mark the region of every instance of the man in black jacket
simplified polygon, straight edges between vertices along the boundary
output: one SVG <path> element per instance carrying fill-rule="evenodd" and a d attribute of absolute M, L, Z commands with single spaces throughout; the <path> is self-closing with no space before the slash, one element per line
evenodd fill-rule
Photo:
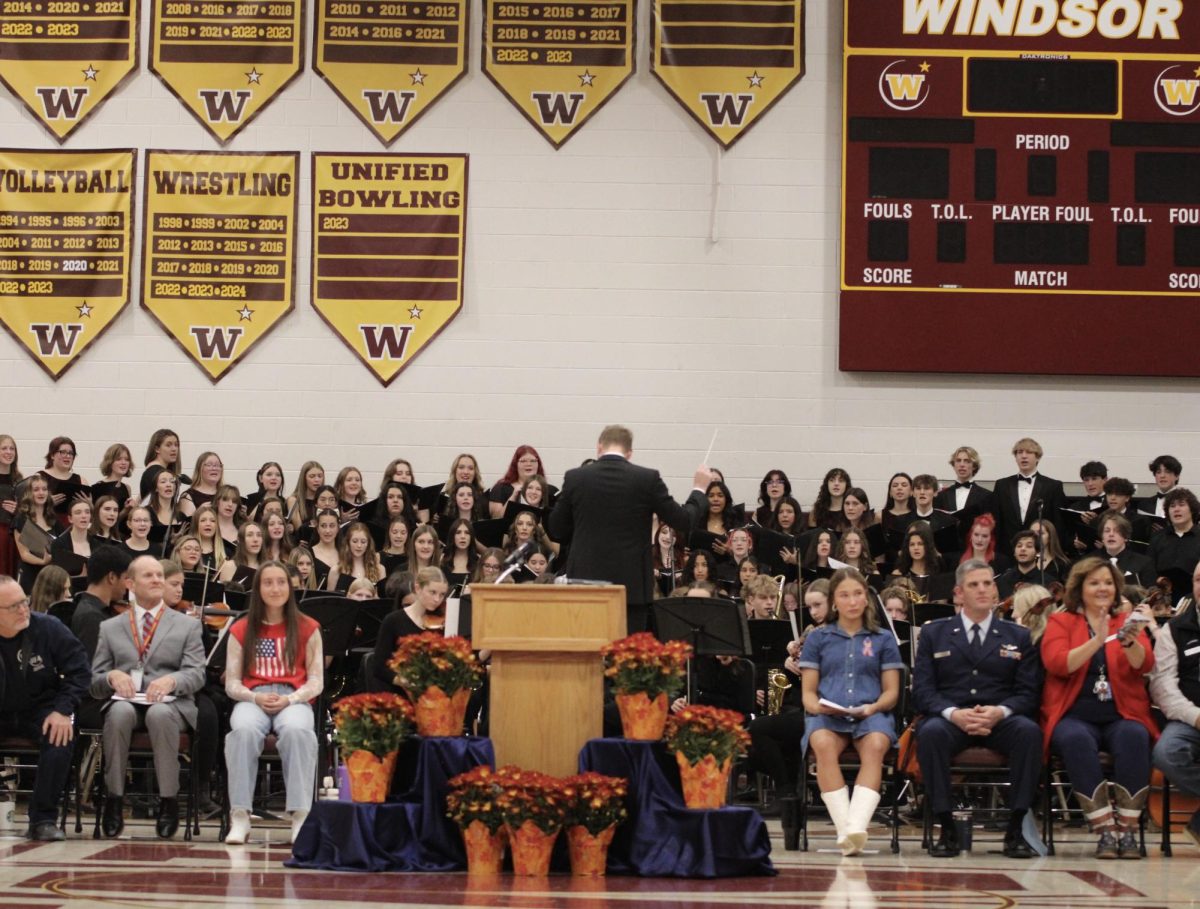
<path fill-rule="evenodd" d="M 127 588 L 125 580 L 131 560 L 128 551 L 119 546 L 101 546 L 96 548 L 88 560 L 87 569 L 88 587 L 76 598 L 76 608 L 71 620 L 71 631 L 84 644 L 89 660 L 94 656 L 98 640 L 100 623 L 113 615 L 111 607 L 114 601 L 125 596 Z"/>
<path fill-rule="evenodd" d="M 30 810 L 29 838 L 45 842 L 64 839 L 56 823 L 59 800 L 70 769 L 74 734 L 73 715 L 90 683 L 91 669 L 83 646 L 58 619 L 30 613 L 29 600 L 18 583 L 8 576 L 0 576 L 0 734 L 37 740 L 40 751 Z"/>
<path fill-rule="evenodd" d="M 997 520 L 997 539 L 1007 545 L 1019 530 L 1027 529 L 1040 515 L 1055 525 L 1061 541 L 1065 536 L 1061 509 L 1067 504 L 1062 482 L 1040 474 L 1038 465 L 1043 456 L 1041 444 L 1030 438 L 1023 438 L 1014 444 L 1012 453 L 1019 473 L 996 480 L 993 490 L 995 516 Z"/>
<path fill-rule="evenodd" d="M 565 572 L 571 577 L 608 581 L 626 587 L 628 633 L 635 633 L 646 629 L 648 607 L 653 598 L 653 569 L 651 539 L 652 519 L 654 515 L 685 536 L 707 507 L 704 491 L 714 475 L 703 464 L 694 475 L 692 491 L 683 507 L 672 499 L 658 471 L 629 463 L 632 455 L 632 433 L 623 426 L 608 426 L 602 431 L 597 444 L 597 461 L 568 471 L 549 521 L 551 537 L 571 544 Z"/>

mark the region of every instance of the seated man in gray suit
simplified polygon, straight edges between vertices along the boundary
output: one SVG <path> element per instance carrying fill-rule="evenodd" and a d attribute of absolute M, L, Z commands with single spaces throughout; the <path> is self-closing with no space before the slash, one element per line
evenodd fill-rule
<path fill-rule="evenodd" d="M 102 622 L 92 668 L 91 694 L 98 698 L 122 697 L 107 703 L 103 728 L 103 751 L 107 797 L 103 810 L 102 826 L 105 836 L 117 837 L 123 829 L 123 798 L 130 741 L 134 730 L 147 729 L 151 738 L 160 802 L 156 831 L 159 837 L 169 838 L 178 830 L 179 738 L 185 728 L 196 729 L 197 710 L 193 696 L 205 683 L 205 658 L 199 621 L 171 609 L 163 603 L 164 573 L 158 560 L 150 556 L 139 556 L 128 567 L 133 606 L 128 612 Z"/>

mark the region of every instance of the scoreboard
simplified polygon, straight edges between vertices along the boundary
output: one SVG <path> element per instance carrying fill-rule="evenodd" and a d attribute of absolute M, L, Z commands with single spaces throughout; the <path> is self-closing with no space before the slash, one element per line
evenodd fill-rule
<path fill-rule="evenodd" d="M 867 371 L 1159 375 L 1200 376 L 1200 89 L 1200 2 L 1150 0 L 846 0 L 844 32 L 840 343 L 840 368 Z"/>

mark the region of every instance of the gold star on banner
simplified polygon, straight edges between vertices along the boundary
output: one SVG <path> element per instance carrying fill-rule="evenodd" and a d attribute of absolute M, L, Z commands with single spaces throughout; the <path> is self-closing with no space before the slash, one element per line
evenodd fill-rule
<path fill-rule="evenodd" d="M 85 77 L 85 81 L 95 81 L 99 71 L 94 68 L 90 63 L 88 68 L 82 71 L 82 72 Z"/>
<path fill-rule="evenodd" d="M 1194 72 L 1194 76 L 1200 77 L 1200 66 L 1198 66 Z"/>
<path fill-rule="evenodd" d="M 424 85 L 428 74 L 423 73 L 419 68 L 415 72 L 410 74 L 411 84 L 416 85 Z"/>
<path fill-rule="evenodd" d="M 81 318 L 90 318 L 91 314 L 93 308 L 85 301 L 80 306 L 76 307 Z"/>
<path fill-rule="evenodd" d="M 257 71 L 256 67 L 252 67 L 251 71 L 245 74 L 248 80 L 248 84 L 261 84 L 261 79 L 263 74 Z"/>
<path fill-rule="evenodd" d="M 753 74 L 747 77 L 750 87 L 755 88 L 761 87 L 766 79 L 755 71 Z"/>
<path fill-rule="evenodd" d="M 244 304 L 243 308 L 237 311 L 239 316 L 239 321 L 252 321 L 252 316 L 254 311 Z"/>
<path fill-rule="evenodd" d="M 928 73 L 931 69 L 931 65 L 927 62 L 923 61 L 920 65 L 920 71 L 923 73 Z"/>
<path fill-rule="evenodd" d="M 423 312 L 420 308 L 415 305 L 409 310 L 410 319 L 416 320 L 420 318 Z"/>
<path fill-rule="evenodd" d="M 581 86 L 593 86 L 596 76 L 586 69 L 584 73 L 579 75 Z"/>

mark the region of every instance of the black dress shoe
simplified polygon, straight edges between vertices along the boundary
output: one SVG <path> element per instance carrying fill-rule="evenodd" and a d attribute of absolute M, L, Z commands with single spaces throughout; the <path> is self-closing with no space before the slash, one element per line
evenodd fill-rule
<path fill-rule="evenodd" d="M 28 834 L 30 840 L 42 842 L 53 842 L 65 840 L 65 836 L 63 832 L 54 821 L 41 821 L 31 824 Z"/>
<path fill-rule="evenodd" d="M 172 838 L 178 830 L 179 822 L 179 807 L 177 798 L 163 798 L 160 802 L 156 823 L 156 833 L 161 838 Z"/>
<path fill-rule="evenodd" d="M 960 853 L 960 849 L 957 836 L 952 826 L 944 826 L 938 840 L 932 847 L 929 853 L 932 857 L 943 858 L 957 857 Z"/>
<path fill-rule="evenodd" d="M 110 796 L 106 798 L 104 805 L 101 824 L 103 834 L 110 839 L 117 836 L 123 831 L 124 825 L 123 815 L 124 811 L 124 804 L 122 796 Z"/>
<path fill-rule="evenodd" d="M 1019 859 L 1027 859 L 1035 857 L 1037 853 L 1026 841 L 1020 831 L 1006 833 L 1003 848 L 1003 855 L 1008 858 Z"/>

